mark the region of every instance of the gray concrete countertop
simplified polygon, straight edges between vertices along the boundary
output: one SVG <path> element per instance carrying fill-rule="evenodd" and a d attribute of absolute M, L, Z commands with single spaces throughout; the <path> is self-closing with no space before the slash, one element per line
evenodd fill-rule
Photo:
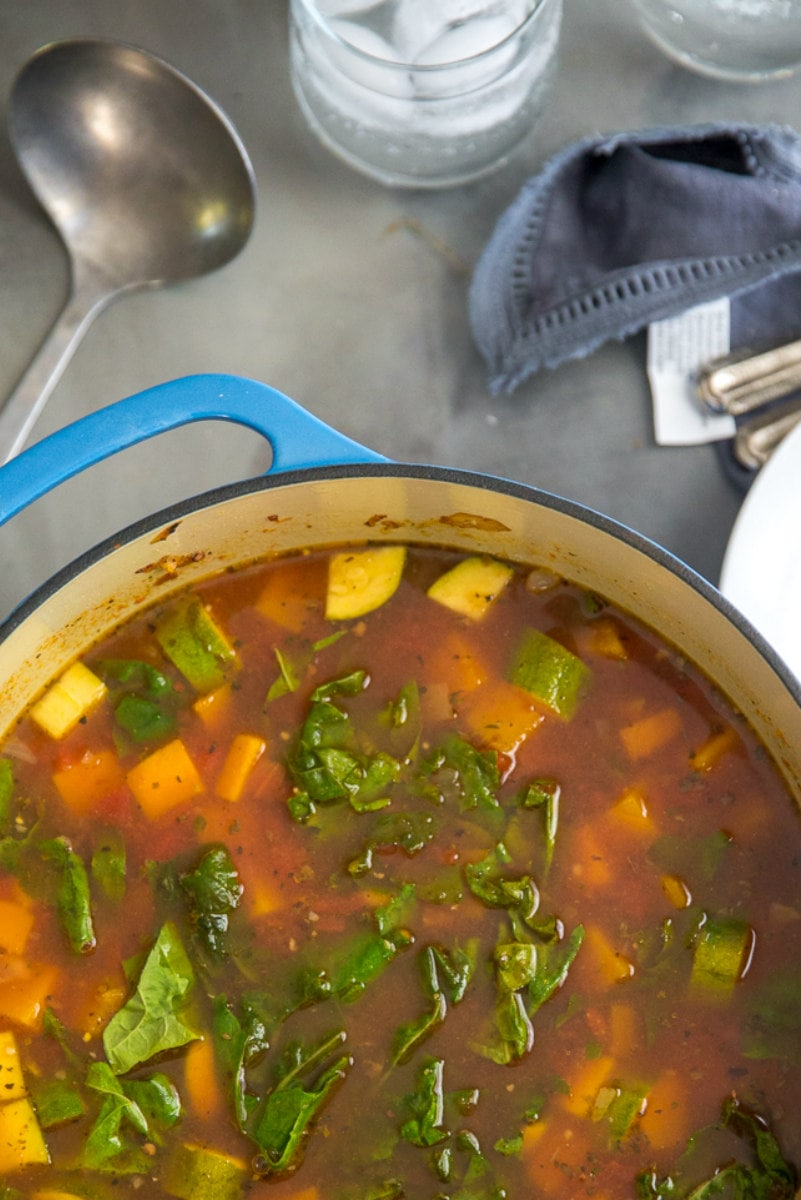
<path fill-rule="evenodd" d="M 257 225 L 244 252 L 226 268 L 197 282 L 121 298 L 94 322 L 35 429 L 35 439 L 110 401 L 172 378 L 202 371 L 231 372 L 269 382 L 344 433 L 394 459 L 461 467 L 520 480 L 588 505 L 647 535 L 714 582 L 742 496 L 724 476 L 713 447 L 667 448 L 655 444 L 642 335 L 603 347 L 587 359 L 538 373 L 512 396 L 493 398 L 467 323 L 466 295 L 472 269 L 501 212 L 547 157 L 580 136 L 663 124 L 716 120 L 799 122 L 800 80 L 751 86 L 712 82 L 676 68 L 643 37 L 625 0 L 565 0 L 560 73 L 552 101 L 537 134 L 506 168 L 485 181 L 442 192 L 391 191 L 358 175 L 316 143 L 297 109 L 289 81 L 286 0 L 37 0 L 3 5 L 0 14 L 0 396 L 8 395 L 65 301 L 68 279 L 64 248 L 33 199 L 16 165 L 5 129 L 5 104 L 12 78 L 27 56 L 49 41 L 80 35 L 105 36 L 137 44 L 163 57 L 208 91 L 235 123 L 253 161 L 258 189 Z M 205 424 L 163 436 L 97 467 L 59 489 L 0 530 L 0 616 L 60 567 L 113 531 L 173 501 L 266 470 L 270 452 L 256 436 L 233 426 Z"/>

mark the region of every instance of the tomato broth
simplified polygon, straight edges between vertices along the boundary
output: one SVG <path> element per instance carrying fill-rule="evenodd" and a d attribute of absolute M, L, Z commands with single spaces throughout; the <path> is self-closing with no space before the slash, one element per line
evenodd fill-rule
<path fill-rule="evenodd" d="M 548 571 L 438 549 L 380 545 L 291 556 L 222 575 L 145 613 L 87 652 L 38 698 L 0 750 L 0 1200 L 107 1200 L 134 1196 L 186 1200 L 492 1200 L 795 1195 L 801 1146 L 801 820 L 781 777 L 749 728 L 694 665 L 631 617 Z"/>

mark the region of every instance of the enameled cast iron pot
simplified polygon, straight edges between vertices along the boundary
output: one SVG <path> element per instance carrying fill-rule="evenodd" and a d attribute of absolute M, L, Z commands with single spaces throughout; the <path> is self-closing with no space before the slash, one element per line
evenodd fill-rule
<path fill-rule="evenodd" d="M 797 800 L 801 800 L 801 687 L 761 637 L 715 590 L 682 563 L 633 532 L 574 503 L 513 482 L 463 471 L 392 463 L 330 429 L 281 394 L 264 385 L 235 377 L 202 375 L 165 384 L 103 409 L 42 441 L 0 470 L 0 524 L 73 474 L 148 437 L 197 420 L 225 418 L 263 433 L 274 451 L 269 474 L 207 493 L 141 521 L 94 549 L 55 576 L 17 609 L 0 629 L 0 738 L 43 687 L 92 643 L 154 600 L 218 571 L 281 552 L 365 540 L 443 545 L 545 566 L 603 595 L 656 630 L 702 668 L 745 716 L 775 758 Z"/>

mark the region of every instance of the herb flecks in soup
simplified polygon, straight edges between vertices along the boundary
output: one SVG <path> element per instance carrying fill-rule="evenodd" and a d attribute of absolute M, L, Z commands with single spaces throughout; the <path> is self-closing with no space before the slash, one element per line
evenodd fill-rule
<path fill-rule="evenodd" d="M 138 1196 L 184 1200 L 425 1200 L 734 1197 L 792 1197 L 801 1148 L 801 820 L 764 750 L 700 674 L 639 623 L 546 571 L 429 549 L 384 546 L 302 555 L 224 575 L 126 625 L 58 678 L 9 737 L 0 758 L 0 1197 L 4 1200 L 101 1200 Z"/>

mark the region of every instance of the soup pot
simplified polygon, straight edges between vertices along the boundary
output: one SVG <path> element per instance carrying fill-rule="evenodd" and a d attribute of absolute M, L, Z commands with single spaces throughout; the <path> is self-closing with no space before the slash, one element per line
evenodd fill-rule
<path fill-rule="evenodd" d="M 227 420 L 247 426 L 266 437 L 274 456 L 268 474 L 208 492 L 152 515 L 92 549 L 37 590 L 0 626 L 0 737 L 47 683 L 90 645 L 153 601 L 220 571 L 280 553 L 344 543 L 396 541 L 443 546 L 543 566 L 602 596 L 654 629 L 700 667 L 740 711 L 773 756 L 796 800 L 801 799 L 801 687 L 765 641 L 715 589 L 680 561 L 636 533 L 576 503 L 512 481 L 461 470 L 393 463 L 333 430 L 277 391 L 263 384 L 233 376 L 201 375 L 174 381 L 112 404 L 41 441 L 0 470 L 0 524 L 72 475 L 113 454 L 157 434 L 199 420 Z"/>

